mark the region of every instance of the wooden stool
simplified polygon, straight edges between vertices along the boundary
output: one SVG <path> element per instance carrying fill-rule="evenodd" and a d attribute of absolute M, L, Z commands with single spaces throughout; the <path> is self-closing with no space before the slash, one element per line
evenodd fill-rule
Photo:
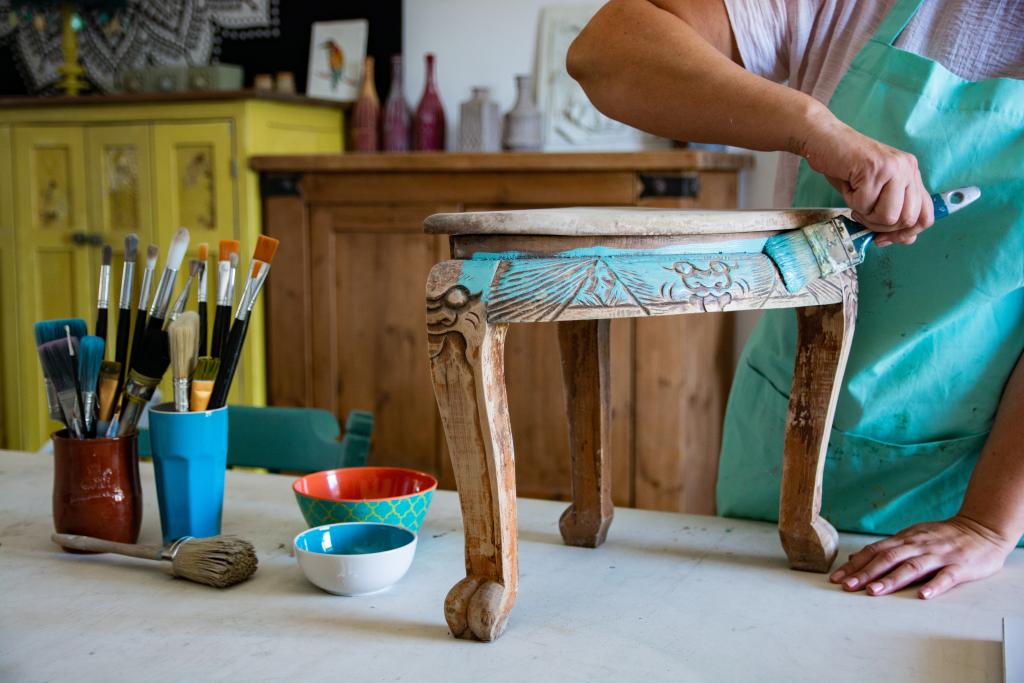
<path fill-rule="evenodd" d="M 822 474 L 829 433 L 855 321 L 857 289 L 853 270 L 813 282 L 798 294 L 787 292 L 772 261 L 761 253 L 765 239 L 779 231 L 807 225 L 840 214 L 838 209 L 767 211 L 698 211 L 631 208 L 584 208 L 441 214 L 426 219 L 426 232 L 451 235 L 452 259 L 434 266 L 426 283 L 428 348 L 435 391 L 460 497 L 465 531 L 466 577 L 452 588 L 445 601 L 445 617 L 454 636 L 489 641 L 501 635 L 516 597 L 518 583 L 514 459 L 503 364 L 503 346 L 508 323 L 557 322 L 572 455 L 572 502 L 561 517 L 560 528 L 565 544 L 594 547 L 603 543 L 614 513 L 610 494 L 609 319 L 767 308 L 798 308 L 798 346 L 785 435 L 779 525 L 782 544 L 793 569 L 826 572 L 836 556 L 837 536 L 832 526 L 820 516 Z"/>

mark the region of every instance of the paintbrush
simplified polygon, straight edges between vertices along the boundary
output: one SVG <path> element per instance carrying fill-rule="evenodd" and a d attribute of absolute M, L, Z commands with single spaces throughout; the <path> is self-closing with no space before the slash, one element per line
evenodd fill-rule
<path fill-rule="evenodd" d="M 85 434 L 80 408 L 77 387 L 77 370 L 73 358 L 69 353 L 69 338 L 59 338 L 42 344 L 39 348 L 40 357 L 44 372 L 53 385 L 59 402 L 64 422 L 73 438 L 84 438 Z M 75 338 L 69 337 L 72 344 L 77 342 Z"/>
<path fill-rule="evenodd" d="M 199 357 L 192 377 L 189 409 L 194 412 L 199 412 L 207 410 L 220 364 L 220 359 L 207 357 Z"/>
<path fill-rule="evenodd" d="M 222 240 L 219 244 L 218 277 L 217 286 L 217 303 L 211 341 L 211 357 L 220 357 L 222 348 L 230 325 L 234 286 L 234 274 L 238 258 L 239 242 L 232 240 Z"/>
<path fill-rule="evenodd" d="M 233 536 L 215 536 L 204 538 L 184 537 L 167 546 L 128 544 L 98 539 L 93 537 L 53 533 L 50 538 L 57 544 L 65 548 L 97 553 L 114 553 L 148 560 L 169 561 L 173 575 L 195 582 L 221 588 L 227 587 L 249 579 L 258 568 L 258 560 L 254 547 L 246 540 Z"/>
<path fill-rule="evenodd" d="M 171 307 L 168 315 L 164 323 L 164 330 L 168 329 L 169 324 L 179 317 L 184 310 L 194 281 L 199 274 L 202 268 L 201 262 L 197 259 L 191 259 L 189 262 L 189 274 L 185 284 L 182 290 Z"/>
<path fill-rule="evenodd" d="M 279 244 L 278 240 L 265 236 L 259 236 L 250 267 L 249 273 L 228 338 L 222 350 L 221 363 L 208 409 L 220 408 L 226 404 L 227 397 L 240 357 L 248 327 L 251 312 L 268 274 L 272 260 Z"/>
<path fill-rule="evenodd" d="M 87 334 L 86 324 L 84 320 L 76 318 L 74 319 L 66 319 L 46 320 L 35 323 L 34 330 L 36 345 L 42 363 L 42 354 L 41 347 L 44 343 L 64 338 L 64 326 L 70 327 L 72 335 L 80 338 Z M 63 422 L 65 421 L 59 400 L 53 384 L 45 372 L 44 366 L 44 386 L 48 408 L 48 414 L 51 419 Z"/>
<path fill-rule="evenodd" d="M 78 368 L 78 354 L 80 342 L 80 338 L 73 337 L 69 326 L 65 325 L 66 342 L 66 346 L 73 370 L 73 382 L 79 418 L 82 420 L 82 428 L 85 436 L 88 436 L 88 431 L 85 427 L 85 415 L 81 383 L 79 379 Z"/>
<path fill-rule="evenodd" d="M 199 356 L 205 356 L 207 352 L 208 320 L 207 301 L 207 277 L 209 261 L 209 247 L 207 242 L 199 243 L 198 252 L 198 257 L 202 264 L 197 287 L 197 309 L 199 316 Z"/>
<path fill-rule="evenodd" d="M 96 434 L 101 438 L 107 436 L 116 403 L 122 372 L 122 367 L 120 363 L 104 360 L 100 365 L 98 383 L 98 416 Z"/>
<path fill-rule="evenodd" d="M 110 275 L 112 256 L 112 246 L 104 244 L 102 248 L 102 252 L 97 303 L 97 313 L 95 329 L 95 335 L 99 337 L 105 341 L 107 336 L 108 310 L 109 304 Z"/>
<path fill-rule="evenodd" d="M 86 336 L 81 338 L 79 348 L 78 378 L 81 391 L 83 413 L 83 425 L 86 436 L 93 437 L 97 435 L 97 388 L 100 370 L 105 350 L 105 342 L 97 336 Z"/>
<path fill-rule="evenodd" d="M 187 228 L 180 228 L 175 234 L 169 247 L 164 270 L 151 306 L 139 353 L 134 362 L 125 385 L 120 417 L 115 433 L 119 436 L 126 436 L 135 429 L 145 407 L 170 364 L 169 348 L 167 334 L 163 329 L 177 273 L 188 247 L 189 235 Z"/>
<path fill-rule="evenodd" d="M 137 255 L 138 237 L 134 234 L 130 234 L 125 237 L 124 244 L 124 260 L 118 306 L 118 324 L 114 360 L 124 366 L 127 361 L 131 332 L 131 314 L 132 296 L 134 281 L 134 269 Z"/>
<path fill-rule="evenodd" d="M 788 292 L 799 292 L 811 281 L 838 273 L 858 265 L 864 261 L 866 250 L 877 234 L 862 224 L 847 217 L 841 215 L 832 219 L 781 233 L 770 238 L 765 242 L 764 252 L 777 266 Z M 938 220 L 971 204 L 980 196 L 980 188 L 972 186 L 931 195 L 935 219 Z"/>
<path fill-rule="evenodd" d="M 128 365 L 122 364 L 120 383 L 123 386 L 123 378 L 128 369 L 134 365 L 138 353 L 140 349 L 146 326 L 150 292 L 159 252 L 157 245 L 148 245 L 147 250 L 147 262 L 142 274 L 134 328 L 132 340 L 130 359 Z"/>
<path fill-rule="evenodd" d="M 173 400 L 176 412 L 189 412 L 189 381 L 196 364 L 196 352 L 199 320 L 196 312 L 188 311 L 183 313 L 169 325 L 168 331 L 171 359 Z"/>

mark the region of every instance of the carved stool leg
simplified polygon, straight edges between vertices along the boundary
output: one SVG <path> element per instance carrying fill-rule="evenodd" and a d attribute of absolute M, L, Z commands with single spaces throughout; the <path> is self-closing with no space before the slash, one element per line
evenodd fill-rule
<path fill-rule="evenodd" d="M 798 337 L 794 376 L 787 419 L 780 498 L 779 534 L 792 569 L 825 573 L 831 566 L 837 553 L 837 533 L 829 522 L 820 516 L 822 480 L 830 430 L 851 342 L 856 313 L 855 280 L 851 282 L 842 303 L 796 309 L 798 320 Z"/>
<path fill-rule="evenodd" d="M 427 312 L 428 342 L 434 389 L 448 443 L 461 504 L 465 533 L 466 577 L 453 587 L 445 600 L 445 618 L 455 637 L 491 641 L 501 635 L 517 595 L 517 565 L 515 489 L 513 448 L 504 381 L 503 351 L 507 325 L 487 325 L 484 305 L 478 296 L 456 283 L 458 265 L 448 262 L 435 267 L 428 284 Z"/>
<path fill-rule="evenodd" d="M 561 516 L 560 528 L 564 543 L 575 546 L 597 547 L 604 542 L 614 514 L 611 494 L 609 366 L 609 320 L 584 320 L 558 323 L 558 328 L 572 461 L 572 503 Z"/>

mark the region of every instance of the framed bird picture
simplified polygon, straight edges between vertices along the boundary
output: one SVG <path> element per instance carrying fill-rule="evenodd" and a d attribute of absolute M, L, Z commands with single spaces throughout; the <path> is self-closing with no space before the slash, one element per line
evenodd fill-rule
<path fill-rule="evenodd" d="M 318 22 L 312 24 L 306 96 L 343 101 L 355 101 L 358 96 L 364 58 L 366 54 L 369 22 L 365 19 Z"/>

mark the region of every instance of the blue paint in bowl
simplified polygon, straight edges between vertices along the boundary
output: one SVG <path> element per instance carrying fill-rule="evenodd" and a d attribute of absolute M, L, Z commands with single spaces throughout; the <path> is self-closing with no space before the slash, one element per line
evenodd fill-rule
<path fill-rule="evenodd" d="M 296 547 L 307 552 L 334 555 L 362 555 L 386 552 L 401 548 L 413 542 L 416 538 L 416 534 L 402 527 L 373 523 L 341 523 L 314 528 L 300 534 L 295 540 Z"/>

